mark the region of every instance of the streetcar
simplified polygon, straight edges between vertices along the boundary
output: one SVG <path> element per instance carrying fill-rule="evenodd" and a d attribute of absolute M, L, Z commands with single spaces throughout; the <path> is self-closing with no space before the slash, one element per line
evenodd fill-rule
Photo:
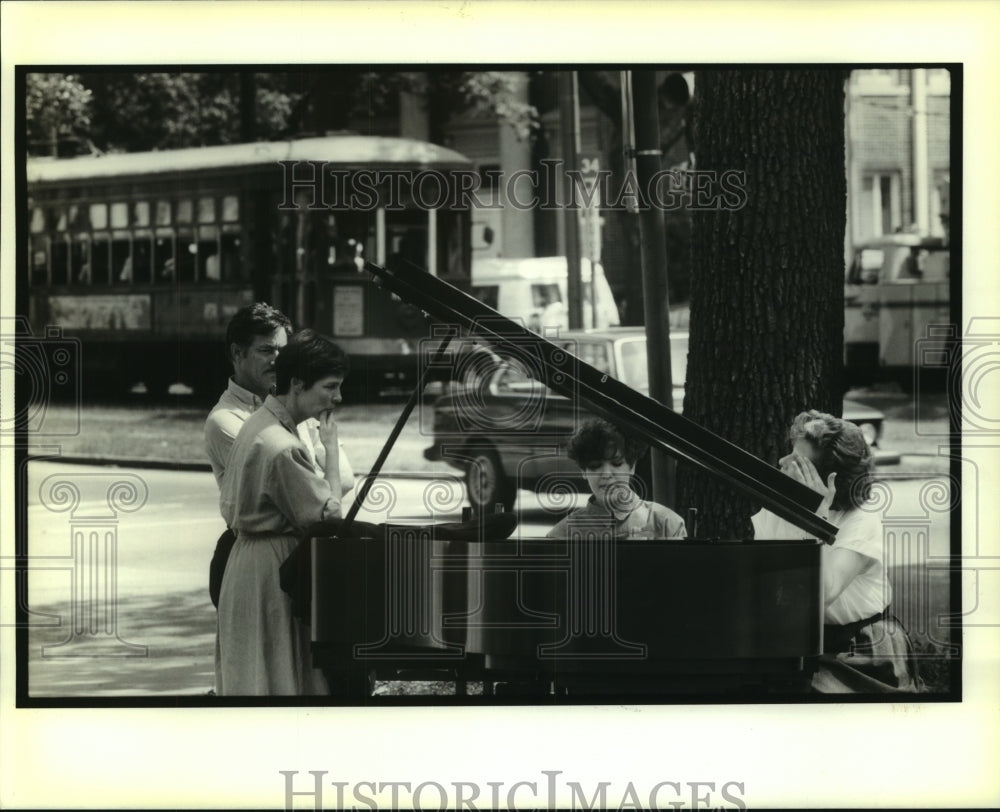
<path fill-rule="evenodd" d="M 22 267 L 27 276 L 29 321 L 36 336 L 52 326 L 79 341 L 84 392 L 146 391 L 163 395 L 178 384 L 209 398 L 221 391 L 230 372 L 224 339 L 227 322 L 240 306 L 265 300 L 288 314 L 296 328 L 309 326 L 334 338 L 353 359 L 348 383 L 367 388 L 367 396 L 411 383 L 429 330 L 422 313 L 379 289 L 363 266 L 366 259 L 386 266 L 405 259 L 467 291 L 470 285 L 470 206 L 454 190 L 476 175 L 470 161 L 452 149 L 411 139 L 344 134 L 294 140 L 60 159 L 28 158 L 27 167 L 27 255 Z"/>

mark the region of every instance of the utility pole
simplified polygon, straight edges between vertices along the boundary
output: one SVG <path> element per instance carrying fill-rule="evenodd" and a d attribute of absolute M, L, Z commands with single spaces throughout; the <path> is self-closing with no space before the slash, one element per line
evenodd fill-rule
<path fill-rule="evenodd" d="M 913 170 L 913 220 L 920 235 L 930 234 L 929 193 L 928 127 L 926 75 L 926 69 L 915 69 L 910 72 L 912 114 Z"/>
<path fill-rule="evenodd" d="M 634 123 L 636 180 L 640 191 L 639 215 L 643 290 L 643 305 L 647 345 L 647 360 L 649 376 L 649 396 L 673 409 L 671 363 L 669 337 L 669 302 L 667 282 L 667 262 L 664 213 L 646 193 L 655 175 L 661 168 L 661 159 L 658 97 L 655 72 L 650 69 L 633 71 L 631 85 Z M 652 471 L 653 501 L 674 507 L 676 462 L 663 452 L 653 448 L 651 461 Z"/>
<path fill-rule="evenodd" d="M 571 330 L 583 327 L 581 284 L 581 265 L 578 211 L 572 204 L 575 197 L 573 181 L 565 171 L 577 169 L 579 148 L 579 118 L 577 76 L 575 71 L 562 71 L 560 75 L 559 101 L 565 199 L 564 217 L 565 229 L 565 248 L 567 263 L 568 325 Z"/>

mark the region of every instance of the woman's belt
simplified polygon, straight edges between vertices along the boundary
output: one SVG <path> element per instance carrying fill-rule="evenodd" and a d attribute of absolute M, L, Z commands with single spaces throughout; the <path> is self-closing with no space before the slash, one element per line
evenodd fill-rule
<path fill-rule="evenodd" d="M 860 630 L 878 621 L 883 620 L 891 615 L 889 606 L 871 617 L 845 624 L 824 624 L 824 653 L 836 653 L 848 651 L 855 636 Z"/>

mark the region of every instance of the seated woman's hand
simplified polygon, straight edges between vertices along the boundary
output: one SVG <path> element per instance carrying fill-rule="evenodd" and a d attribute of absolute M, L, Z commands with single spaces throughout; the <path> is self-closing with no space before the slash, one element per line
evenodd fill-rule
<path fill-rule="evenodd" d="M 782 472 L 799 482 L 804 484 L 822 495 L 823 499 L 817 512 L 820 516 L 827 517 L 835 495 L 835 485 L 836 473 L 831 473 L 824 484 L 813 462 L 801 454 L 794 452 L 779 459 L 779 466 Z"/>

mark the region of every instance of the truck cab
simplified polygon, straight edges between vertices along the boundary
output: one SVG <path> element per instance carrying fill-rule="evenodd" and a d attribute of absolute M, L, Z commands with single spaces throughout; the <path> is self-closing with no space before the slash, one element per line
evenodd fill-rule
<path fill-rule="evenodd" d="M 855 245 L 845 278 L 845 370 L 850 381 L 861 382 L 884 378 L 896 379 L 905 384 L 912 381 L 912 371 L 916 361 L 915 347 L 918 340 L 926 336 L 928 325 L 948 324 L 950 316 L 950 248 L 945 239 L 914 234 L 892 234 Z"/>

